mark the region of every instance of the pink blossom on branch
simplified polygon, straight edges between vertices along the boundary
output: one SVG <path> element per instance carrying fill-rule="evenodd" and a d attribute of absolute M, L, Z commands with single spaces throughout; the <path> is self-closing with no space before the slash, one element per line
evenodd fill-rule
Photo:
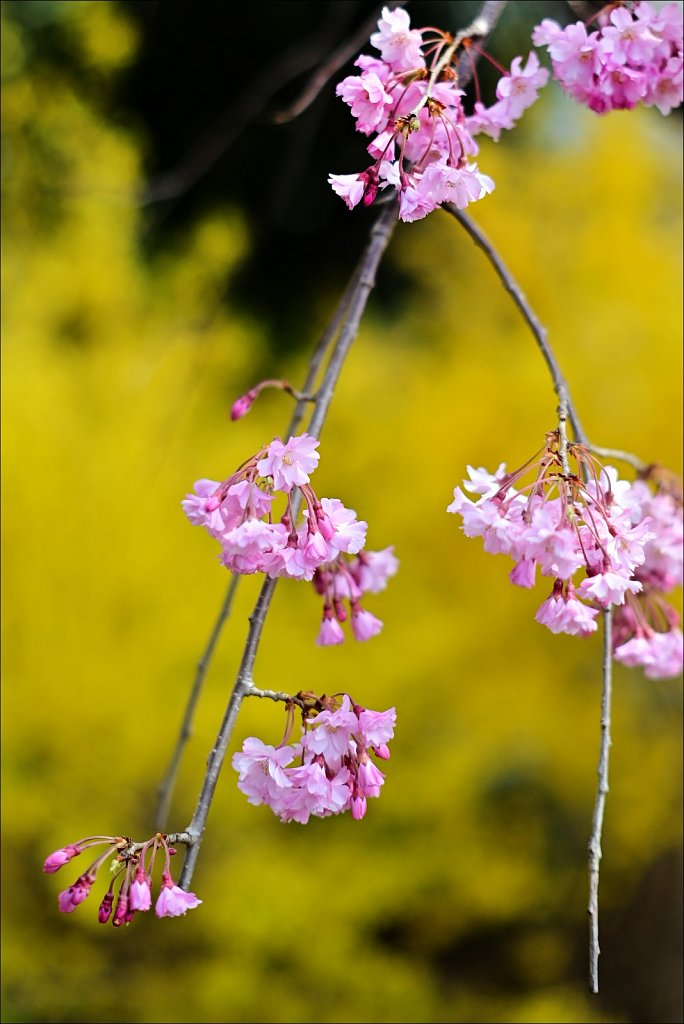
<path fill-rule="evenodd" d="M 284 822 L 307 823 L 311 816 L 324 817 L 349 810 L 356 821 L 366 813 L 366 798 L 378 797 L 385 778 L 371 760 L 370 753 L 382 759 L 389 758 L 388 744 L 394 734 L 396 715 L 394 707 L 384 712 L 369 711 L 354 703 L 345 693 L 341 701 L 331 698 L 308 699 L 307 709 L 303 714 L 303 734 L 299 743 L 274 748 L 253 737 L 245 739 L 242 750 L 233 756 L 232 765 L 238 773 L 238 787 L 252 803 L 265 803 Z M 301 762 L 292 766 L 295 757 Z"/>
<path fill-rule="evenodd" d="M 297 437 L 291 438 L 284 444 L 278 437 L 269 445 L 265 457 L 257 462 L 257 469 L 262 476 L 272 478 L 274 489 L 289 493 L 294 486 L 300 486 L 309 482 L 309 474 L 315 470 L 320 457 L 316 449 L 321 442 L 305 433 Z"/>
<path fill-rule="evenodd" d="M 305 433 L 283 442 L 278 438 L 250 458 L 231 476 L 221 483 L 207 479 L 196 481 L 194 494 L 188 494 L 182 502 L 183 510 L 193 525 L 202 525 L 221 545 L 221 563 L 233 572 L 241 574 L 263 573 L 269 576 L 314 581 L 314 587 L 324 598 L 324 614 L 317 641 L 321 645 L 335 645 L 345 640 L 340 625 L 347 617 L 342 601 L 357 602 L 365 590 L 381 590 L 399 564 L 389 548 L 383 553 L 363 552 L 368 525 L 337 498 L 318 498 L 310 483 L 310 476 L 319 462 L 318 440 Z M 366 640 L 380 631 L 382 622 L 361 608 L 351 624 L 356 639 Z M 288 497 L 279 522 L 275 520 L 274 499 L 278 489 Z M 304 506 L 300 525 L 294 519 L 294 492 L 298 492 Z"/>
<path fill-rule="evenodd" d="M 421 219 L 447 201 L 461 209 L 493 192 L 495 182 L 470 159 L 479 153 L 474 135 L 483 131 L 497 138 L 501 128 L 511 129 L 524 111 L 536 100 L 538 91 L 550 77 L 532 52 L 523 68 L 521 56 L 514 59 L 510 71 L 504 71 L 497 87 L 497 103 L 488 109 L 478 101 L 474 114 L 467 116 L 462 103 L 463 90 L 459 87 L 457 65 L 469 41 L 435 29 L 411 30 L 409 14 L 403 9 L 393 10 L 386 6 L 370 43 L 380 51 L 381 59 L 364 55 L 355 62 L 361 74 L 348 76 L 337 86 L 337 93 L 350 107 L 358 131 L 368 135 L 375 134 L 366 148 L 375 162 L 357 174 L 330 174 L 328 182 L 351 210 L 361 202 L 369 206 L 380 191 L 392 186 L 400 197 L 399 218 L 407 222 Z M 426 60 L 429 46 L 430 65 Z"/>
<path fill-rule="evenodd" d="M 465 489 L 480 497 L 473 501 L 458 486 L 447 510 L 461 516 L 463 532 L 469 537 L 481 536 L 487 552 L 510 555 L 516 563 L 510 574 L 511 583 L 528 588 L 534 587 L 537 571 L 554 579 L 553 591 L 536 612 L 535 620 L 555 633 L 587 636 L 596 630 L 599 609 L 614 608 L 614 656 L 628 665 L 641 664 L 649 677 L 670 676 L 682 670 L 679 616 L 662 595 L 682 581 L 682 507 L 672 492 L 662 488 L 654 494 L 644 480 L 621 481 L 612 467 L 602 467 L 583 445 L 567 444 L 567 459 L 576 466 L 568 478 L 563 471 L 558 433 L 551 432 L 542 451 L 521 469 L 507 474 L 503 463 L 494 475 L 468 467 L 470 480 L 464 482 Z M 534 474 L 533 481 L 518 489 L 521 481 Z M 582 570 L 586 577 L 577 584 L 575 577 Z"/>
<path fill-rule="evenodd" d="M 175 917 L 183 915 L 190 909 L 194 909 L 203 902 L 193 893 L 184 891 L 174 883 L 172 878 L 168 872 L 164 872 L 162 876 L 162 887 L 155 905 L 155 912 L 157 917 Z"/>
<path fill-rule="evenodd" d="M 159 832 L 146 842 L 137 844 L 125 836 L 94 836 L 67 846 L 48 857 L 44 869 L 50 874 L 63 865 L 56 863 L 68 855 L 64 863 L 87 848 L 104 845 L 105 849 L 76 881 L 58 895 L 58 905 L 61 912 L 72 913 L 87 899 L 96 881 L 100 868 L 109 860 L 114 874 L 108 889 L 98 908 L 98 920 L 102 925 L 110 921 L 117 928 L 130 922 L 138 912 L 145 912 L 152 907 L 152 868 L 156 853 L 162 851 L 165 862 L 162 877 L 162 884 L 156 905 L 157 916 L 177 916 L 200 905 L 201 901 L 193 893 L 185 892 L 174 884 L 170 871 L 170 858 L 176 852 L 169 844 L 169 837 Z"/>
<path fill-rule="evenodd" d="M 653 4 L 642 2 L 633 6 L 609 5 L 599 19 L 599 28 L 589 32 L 582 22 L 571 24 L 563 29 L 552 19 L 545 19 L 533 30 L 532 41 L 537 46 L 547 47 L 552 63 L 554 77 L 569 95 L 600 115 L 616 109 L 631 109 L 640 103 L 646 106 L 655 106 L 665 115 L 682 103 L 682 9 L 679 3 L 667 3 L 658 9 Z"/>

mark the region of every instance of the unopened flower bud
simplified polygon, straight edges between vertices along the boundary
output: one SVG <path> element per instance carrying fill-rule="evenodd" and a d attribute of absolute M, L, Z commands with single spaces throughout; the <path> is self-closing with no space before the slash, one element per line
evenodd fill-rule
<path fill-rule="evenodd" d="M 81 853 L 81 849 L 76 845 L 69 845 L 54 852 L 45 860 L 43 870 L 47 873 L 54 873 L 76 856 Z"/>
<path fill-rule="evenodd" d="M 330 541 L 335 533 L 335 528 L 329 516 L 319 507 L 316 508 L 316 519 L 320 532 L 326 541 Z"/>
<path fill-rule="evenodd" d="M 116 906 L 112 923 L 114 927 L 119 927 L 128 922 L 131 918 L 128 916 L 129 912 L 129 907 L 128 892 L 121 892 L 119 895 Z"/>
<path fill-rule="evenodd" d="M 113 905 L 113 901 L 114 897 L 112 892 L 108 891 L 104 897 L 99 908 L 98 915 L 99 922 L 102 924 L 106 924 L 111 916 Z"/>
<path fill-rule="evenodd" d="M 352 797 L 351 804 L 351 813 L 354 820 L 360 820 L 365 816 L 367 808 L 367 803 L 365 797 L 359 796 L 355 797 Z"/>
<path fill-rule="evenodd" d="M 258 394 L 258 389 L 251 389 L 236 400 L 231 409 L 231 420 L 235 421 L 241 418 L 248 413 L 252 405 Z"/>

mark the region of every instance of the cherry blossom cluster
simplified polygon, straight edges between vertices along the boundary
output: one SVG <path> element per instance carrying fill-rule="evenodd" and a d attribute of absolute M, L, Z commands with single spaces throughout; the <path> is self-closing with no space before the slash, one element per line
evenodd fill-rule
<path fill-rule="evenodd" d="M 447 510 L 462 516 L 464 533 L 469 537 L 482 536 L 486 552 L 510 555 L 516 563 L 509 576 L 513 584 L 532 589 L 537 571 L 553 580 L 551 593 L 536 612 L 536 620 L 557 634 L 588 635 L 596 630 L 598 610 L 616 606 L 615 657 L 629 665 L 641 664 L 652 678 L 676 675 L 682 668 L 682 637 L 676 612 L 664 600 L 661 594 L 682 582 L 682 530 L 681 507 L 670 494 L 652 494 L 646 483 L 620 480 L 614 468 L 601 466 L 583 445 L 570 443 L 564 451 L 557 430 L 547 435 L 546 447 L 520 469 L 507 474 L 503 463 L 493 475 L 482 469 L 468 468 L 470 480 L 464 482 L 465 490 L 480 497 L 472 501 L 458 486 Z M 533 481 L 522 488 L 513 486 L 535 470 Z M 581 570 L 583 578 L 578 584 L 575 577 Z"/>
<path fill-rule="evenodd" d="M 683 85 L 682 32 L 683 19 L 681 5 L 673 2 L 658 8 L 646 1 L 630 7 L 624 4 L 610 4 L 599 18 L 599 29 L 590 32 L 582 22 L 571 24 L 563 29 L 552 19 L 545 19 L 534 29 L 532 40 L 535 45 L 547 47 L 552 60 L 553 74 L 565 91 L 599 115 L 615 109 L 630 109 L 641 103 L 646 106 L 656 106 L 664 116 L 682 102 Z"/>
<path fill-rule="evenodd" d="M 152 906 L 152 872 L 157 851 L 163 851 L 164 861 L 160 889 L 155 902 L 155 912 L 158 917 L 177 917 L 203 903 L 193 893 L 184 891 L 174 883 L 170 870 L 170 856 L 176 853 L 165 834 L 158 833 L 143 844 L 133 843 L 129 837 L 91 836 L 53 852 L 44 862 L 44 871 L 49 874 L 55 873 L 81 853 L 101 845 L 106 847 L 73 884 L 58 895 L 59 910 L 70 914 L 89 896 L 100 867 L 111 858 L 112 878 L 98 911 L 99 923 L 106 924 L 110 919 L 115 928 L 130 923 L 136 913 L 149 910 Z"/>
<path fill-rule="evenodd" d="M 318 440 L 305 433 L 284 443 L 278 438 L 254 455 L 223 483 L 203 478 L 195 483 L 193 492 L 181 503 L 190 522 L 204 527 L 221 545 L 221 563 L 234 572 L 244 574 L 262 572 L 272 578 L 283 577 L 314 581 L 315 590 L 324 597 L 323 621 L 317 642 L 325 645 L 343 642 L 344 634 L 340 625 L 348 617 L 343 601 L 349 601 L 353 636 L 358 640 L 366 640 L 380 632 L 383 623 L 360 605 L 362 594 L 381 590 L 399 565 L 390 548 L 377 552 L 362 552 L 366 538 L 367 524 L 337 498 L 318 498 L 310 485 L 310 476 L 319 462 Z M 286 494 L 286 509 L 276 522 L 273 510 L 275 491 Z M 303 503 L 302 521 L 298 526 L 294 497 L 297 492 Z"/>
<path fill-rule="evenodd" d="M 253 805 L 266 804 L 284 822 L 295 821 L 305 825 L 311 816 L 325 817 L 349 810 L 356 821 L 366 816 L 367 798 L 378 797 L 385 778 L 371 758 L 371 753 L 382 760 L 390 759 L 388 744 L 393 735 L 396 717 L 395 708 L 382 712 L 370 711 L 355 703 L 345 693 L 341 699 L 299 693 L 296 700 L 303 708 L 303 729 L 300 741 L 289 745 L 286 738 L 277 748 L 254 737 L 245 740 L 241 751 L 233 756 L 232 763 L 239 776 L 238 787 Z M 290 716 L 294 705 L 288 707 Z"/>
<path fill-rule="evenodd" d="M 350 106 L 358 131 L 374 137 L 367 148 L 373 162 L 360 174 L 330 174 L 329 183 L 350 209 L 362 201 L 369 206 L 375 199 L 379 190 L 394 185 L 400 198 L 400 218 L 406 222 L 421 219 L 444 202 L 452 202 L 460 209 L 492 192 L 495 183 L 471 160 L 479 151 L 474 136 L 482 131 L 497 139 L 502 128 L 511 129 L 526 109 L 536 101 L 538 90 L 547 82 L 549 75 L 532 52 L 523 68 L 521 57 L 516 57 L 497 85 L 497 102 L 489 108 L 478 102 L 472 115 L 465 116 L 455 63 L 473 41 L 433 29 L 411 29 L 407 11 L 385 7 L 370 42 L 380 53 L 380 58 L 363 55 L 355 62 L 361 73 L 344 78 L 335 91 Z"/>
<path fill-rule="evenodd" d="M 669 488 L 667 479 L 654 494 L 645 480 L 638 479 L 626 488 L 620 500 L 634 526 L 648 519 L 652 538 L 645 543 L 643 563 L 636 567 L 633 578 L 641 584 L 642 589 L 614 611 L 614 657 L 625 665 L 642 668 L 648 678 L 662 678 L 677 675 L 683 669 L 683 639 L 677 612 L 664 596 L 683 583 L 683 544 L 682 505 L 681 496 Z"/>

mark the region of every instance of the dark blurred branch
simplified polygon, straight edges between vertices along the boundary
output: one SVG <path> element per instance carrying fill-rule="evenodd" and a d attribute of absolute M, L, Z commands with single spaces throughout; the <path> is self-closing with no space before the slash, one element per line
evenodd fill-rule
<path fill-rule="evenodd" d="M 295 118 L 305 111 L 314 101 L 322 89 L 334 74 L 365 44 L 376 25 L 378 18 L 378 9 L 370 16 L 348 40 L 335 50 L 325 62 L 321 64 L 311 77 L 299 98 L 289 106 L 274 115 L 273 121 L 278 124 L 285 123 Z M 393 9 L 405 6 L 407 0 L 394 0 Z"/>
<path fill-rule="evenodd" d="M 332 37 L 339 33 L 339 20 L 348 18 L 345 4 L 333 4 L 329 9 L 333 15 L 319 31 L 289 48 L 258 74 L 244 90 L 241 104 L 233 102 L 172 169 L 149 182 L 140 194 L 140 204 L 147 205 L 176 199 L 190 190 L 195 183 L 208 173 L 249 124 L 261 114 L 273 96 L 292 80 L 318 64 L 329 50 Z M 164 217 L 174 205 L 170 204 L 164 212 Z"/>

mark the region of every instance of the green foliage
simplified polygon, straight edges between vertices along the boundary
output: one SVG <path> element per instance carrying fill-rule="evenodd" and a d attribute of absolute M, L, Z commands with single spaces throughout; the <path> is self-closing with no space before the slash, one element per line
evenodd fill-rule
<path fill-rule="evenodd" d="M 201 223 L 185 247 L 146 265 L 138 251 L 140 143 L 104 122 L 89 100 L 27 58 L 19 22 L 4 26 L 10 60 L 5 90 L 6 176 L 4 276 L 5 710 L 5 1021 L 616 1021 L 629 1019 L 629 1004 L 584 997 L 585 862 L 599 738 L 600 641 L 552 636 L 532 620 L 542 596 L 510 587 L 505 559 L 487 557 L 444 511 L 467 465 L 518 465 L 554 425 L 555 401 L 539 354 L 483 258 L 445 215 L 396 231 L 397 259 L 421 281 L 422 291 L 391 336 L 371 313 L 350 356 L 322 440 L 317 493 L 340 497 L 369 522 L 369 547 L 396 546 L 401 572 L 368 607 L 386 621 L 383 633 L 367 645 L 315 648 L 320 607 L 311 587 L 280 582 L 257 663 L 258 686 L 351 693 L 375 709 L 398 706 L 398 724 L 385 790 L 362 823 L 339 819 L 285 826 L 238 794 L 229 765 L 221 779 L 193 887 L 205 904 L 186 918 L 160 922 L 145 914 L 121 932 L 96 924 L 96 894 L 72 916 L 58 915 L 55 897 L 76 872 L 44 877 L 41 862 L 52 849 L 96 831 L 146 836 L 152 829 L 156 786 L 165 768 L 195 665 L 228 582 L 207 536 L 186 523 L 178 503 L 198 476 L 222 478 L 283 427 L 289 413 L 284 396 L 266 393 L 246 419 L 231 425 L 226 414 L 264 352 L 259 326 L 238 321 L 221 302 L 225 280 L 250 244 L 235 210 Z M 475 211 L 544 320 L 591 439 L 679 468 L 682 453 L 671 415 L 681 407 L 679 158 L 672 125 L 651 111 L 597 120 L 556 96 L 522 128 L 524 147 L 485 146 L 480 163 L 497 181 L 497 191 Z M 617 667 L 613 755 L 600 894 L 607 923 L 625 911 L 647 866 L 680 842 L 681 706 L 676 682 L 650 682 Z M 245 579 L 211 671 L 180 779 L 171 828 L 186 825 L 239 659 L 258 580 Z M 132 43 L 126 24 L 111 3 L 68 5 L 85 54 L 102 69 L 118 67 Z M 233 746 L 252 733 L 277 744 L 284 726 L 282 707 L 255 701 L 240 716 Z M 298 383 L 303 359 L 272 370 Z M 330 296 L 310 296 L 317 311 L 335 304 Z"/>

